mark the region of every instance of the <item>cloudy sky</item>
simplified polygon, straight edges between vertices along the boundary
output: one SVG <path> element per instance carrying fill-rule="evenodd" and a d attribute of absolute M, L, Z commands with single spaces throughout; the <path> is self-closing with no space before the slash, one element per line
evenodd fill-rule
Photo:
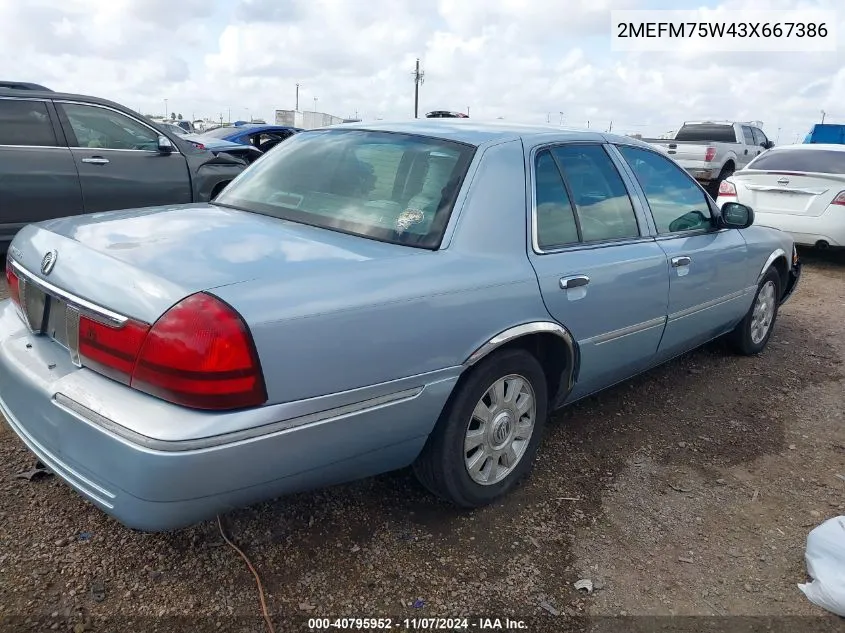
<path fill-rule="evenodd" d="M 655 135 L 675 128 L 684 120 L 710 118 L 762 121 L 769 136 L 783 144 L 804 135 L 825 109 L 828 122 L 845 122 L 845 54 L 842 50 L 843 25 L 839 25 L 839 51 L 823 53 L 734 53 L 711 51 L 612 53 L 610 9 L 727 8 L 759 9 L 762 20 L 767 9 L 835 8 L 842 0 L 587 0 L 113 0 L 0 0 L 0 79 L 38 82 L 57 90 L 104 96 L 145 113 L 165 113 L 165 106 L 188 117 L 272 118 L 275 109 L 293 109 L 296 83 L 300 84 L 300 109 L 319 109 L 340 116 L 393 119 L 413 116 L 413 66 L 419 56 L 426 77 L 420 93 L 420 113 L 434 109 L 469 110 L 472 118 L 541 122 L 606 129 L 613 123 L 613 132 Z"/>

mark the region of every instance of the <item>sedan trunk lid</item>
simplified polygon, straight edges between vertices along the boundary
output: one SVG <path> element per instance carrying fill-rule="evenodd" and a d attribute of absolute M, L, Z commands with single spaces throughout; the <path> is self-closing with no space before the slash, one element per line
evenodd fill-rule
<path fill-rule="evenodd" d="M 41 283 L 125 316 L 151 323 L 181 299 L 196 292 L 269 276 L 283 278 L 330 267 L 360 265 L 372 260 L 405 256 L 420 252 L 414 248 L 381 242 L 247 212 L 206 204 L 195 204 L 118 211 L 53 220 L 25 227 L 16 237 L 10 249 L 10 258 Z M 55 260 L 51 268 L 44 273 L 41 266 L 48 252 Z"/>

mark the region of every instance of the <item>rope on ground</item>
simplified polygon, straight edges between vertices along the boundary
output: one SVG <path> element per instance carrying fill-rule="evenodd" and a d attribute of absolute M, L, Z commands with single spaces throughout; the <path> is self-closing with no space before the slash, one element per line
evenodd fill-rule
<path fill-rule="evenodd" d="M 264 619 L 269 633 L 276 633 L 266 605 L 264 589 L 259 575 L 249 559 L 242 550 L 237 547 L 227 536 L 223 528 L 220 516 L 217 514 L 217 521 L 220 533 L 225 542 L 235 550 L 246 563 L 253 575 L 258 589 L 262 613 Z"/>

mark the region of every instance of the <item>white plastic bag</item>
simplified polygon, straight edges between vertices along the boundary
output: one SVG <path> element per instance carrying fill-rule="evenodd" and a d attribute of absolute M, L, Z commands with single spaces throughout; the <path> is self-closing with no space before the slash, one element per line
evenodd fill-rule
<path fill-rule="evenodd" d="M 805 557 L 807 570 L 813 582 L 797 585 L 811 602 L 840 616 L 845 617 L 845 516 L 839 516 L 826 521 L 812 530 L 808 536 Z"/>

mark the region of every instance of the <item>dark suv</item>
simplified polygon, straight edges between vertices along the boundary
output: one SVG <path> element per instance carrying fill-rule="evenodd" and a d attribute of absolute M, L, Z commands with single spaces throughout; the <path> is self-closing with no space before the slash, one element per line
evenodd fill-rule
<path fill-rule="evenodd" d="M 246 167 L 246 162 L 224 154 L 216 155 L 182 140 L 176 135 L 162 129 L 146 118 L 118 104 L 99 98 L 54 92 L 35 84 L 0 81 L 0 251 L 4 250 L 19 229 L 30 223 L 65 216 L 127 208 L 209 201 Z"/>

